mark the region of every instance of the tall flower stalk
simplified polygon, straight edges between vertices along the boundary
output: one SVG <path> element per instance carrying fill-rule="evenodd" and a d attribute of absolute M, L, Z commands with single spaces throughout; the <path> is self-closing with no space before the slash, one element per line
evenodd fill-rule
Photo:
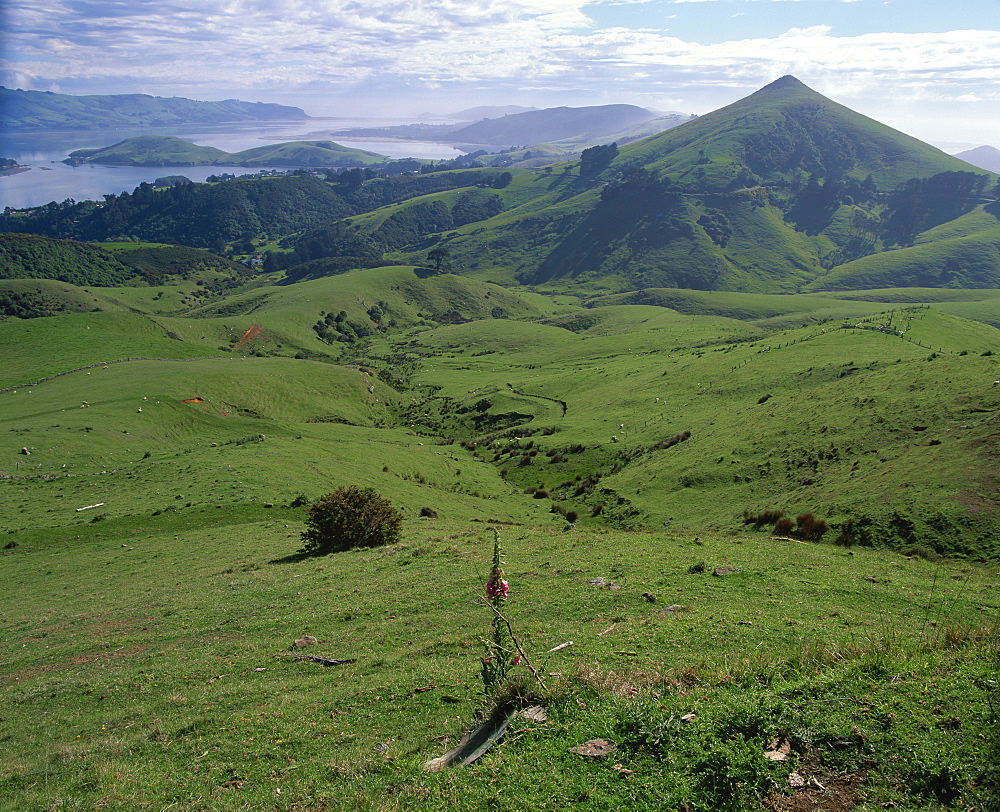
<path fill-rule="evenodd" d="M 502 554 L 499 529 L 493 527 L 494 539 L 493 560 L 489 578 L 486 585 L 486 595 L 492 611 L 491 637 L 486 644 L 487 651 L 482 663 L 482 677 L 485 693 L 494 696 L 503 685 L 514 662 L 512 642 L 510 632 L 502 612 L 503 605 L 508 596 L 510 587 L 502 568 Z"/>

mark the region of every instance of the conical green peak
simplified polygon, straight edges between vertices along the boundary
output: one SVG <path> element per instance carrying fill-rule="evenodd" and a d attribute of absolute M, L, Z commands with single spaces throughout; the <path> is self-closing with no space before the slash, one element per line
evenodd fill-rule
<path fill-rule="evenodd" d="M 762 91 L 775 90 L 787 88 L 807 88 L 809 87 L 792 75 L 785 75 L 767 85 L 760 89 Z"/>

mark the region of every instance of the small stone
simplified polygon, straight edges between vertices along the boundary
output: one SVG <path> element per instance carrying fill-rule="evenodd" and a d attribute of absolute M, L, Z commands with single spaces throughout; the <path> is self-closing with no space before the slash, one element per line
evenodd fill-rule
<path fill-rule="evenodd" d="M 618 746 L 605 739 L 594 739 L 577 746 L 569 748 L 569 752 L 593 758 L 606 756 L 616 751 Z"/>

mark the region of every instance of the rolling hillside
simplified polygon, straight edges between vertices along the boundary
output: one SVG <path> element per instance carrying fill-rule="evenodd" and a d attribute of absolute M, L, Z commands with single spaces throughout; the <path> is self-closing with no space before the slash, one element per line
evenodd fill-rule
<path fill-rule="evenodd" d="M 517 787 L 502 808 L 689 808 L 700 812 L 819 808 L 829 800 L 906 808 L 988 808 L 1000 785 L 995 717 L 997 667 L 1000 372 L 999 289 L 908 288 L 775 295 L 661 288 L 622 292 L 503 287 L 422 265 L 362 268 L 315 276 L 257 275 L 215 287 L 228 270 L 196 262 L 196 250 L 121 242 L 100 251 L 147 274 L 114 287 L 14 278 L 0 288 L 44 297 L 44 308 L 0 321 L 0 553 L 7 588 L 0 596 L 5 731 L 11 756 L 0 765 L 0 791 L 16 808 L 287 808 L 480 810 L 499 804 L 497 786 Z M 306 504 L 342 484 L 374 488 L 402 512 L 402 538 L 389 546 L 313 557 L 300 554 Z M 495 537 L 502 543 L 511 649 L 523 653 L 499 691 L 480 680 L 492 612 L 483 592 Z M 485 717 L 529 709 L 476 764 L 435 773 L 425 769 Z M 539 174 L 494 190 L 512 210 L 530 203 Z M 356 215 L 359 227 L 377 229 L 408 208 Z M 408 206 L 455 203 L 463 190 L 413 197 Z M 585 756 L 596 740 L 613 758 Z M 963 221 L 949 239 L 981 227 Z"/>

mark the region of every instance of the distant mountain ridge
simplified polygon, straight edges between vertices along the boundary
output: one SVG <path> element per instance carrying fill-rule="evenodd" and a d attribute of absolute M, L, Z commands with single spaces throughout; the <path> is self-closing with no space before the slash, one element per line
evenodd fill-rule
<path fill-rule="evenodd" d="M 485 119 L 497 118 L 508 115 L 534 111 L 540 108 L 517 105 L 484 105 L 446 114 L 424 113 L 418 117 L 422 119 L 444 119 L 467 122 L 479 121 Z"/>
<path fill-rule="evenodd" d="M 1000 150 L 992 146 L 984 145 L 979 147 L 961 152 L 954 156 L 974 166 L 996 173 L 1000 173 Z"/>
<path fill-rule="evenodd" d="M 527 146 L 570 139 L 581 142 L 608 137 L 658 118 L 658 114 L 637 106 L 624 104 L 613 104 L 577 108 L 561 107 L 529 111 L 485 119 L 464 125 L 430 124 L 406 125 L 391 127 L 342 130 L 331 134 L 335 137 L 385 137 L 422 140 L 426 139 L 449 143 L 506 148 L 518 146 Z"/>
<path fill-rule="evenodd" d="M 179 97 L 163 98 L 140 94 L 74 96 L 65 94 L 0 87 L 0 128 L 13 132 L 60 130 L 91 130 L 141 126 L 152 127 L 176 125 L 266 121 L 305 120 L 310 118 L 302 109 L 278 104 L 242 101 L 233 99 L 215 102 L 199 101 Z"/>
<path fill-rule="evenodd" d="M 623 104 L 615 104 L 578 108 L 562 107 L 526 112 L 494 119 L 488 119 L 457 129 L 449 134 L 448 140 L 461 143 L 484 144 L 500 147 L 538 144 L 570 138 L 583 140 L 601 136 L 639 125 L 656 118 L 656 114 L 638 106 Z"/>

